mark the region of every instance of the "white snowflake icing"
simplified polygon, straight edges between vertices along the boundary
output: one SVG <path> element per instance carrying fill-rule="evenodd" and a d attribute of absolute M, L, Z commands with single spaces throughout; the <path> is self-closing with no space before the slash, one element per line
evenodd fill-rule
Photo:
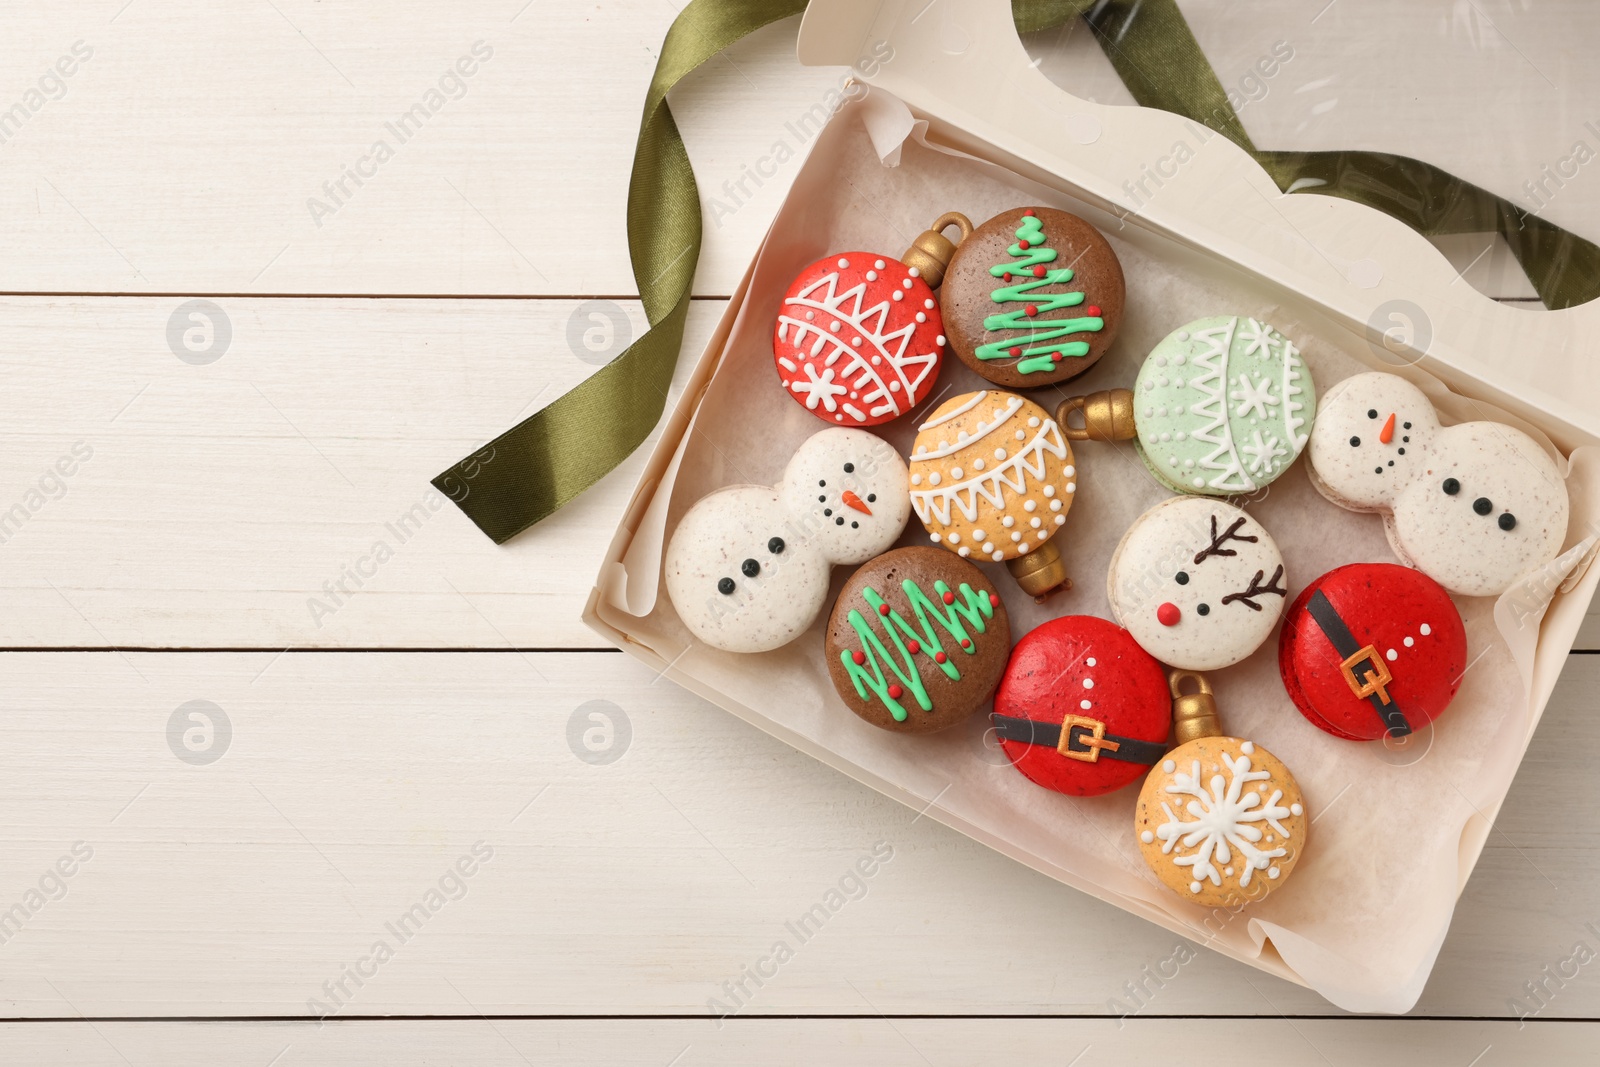
<path fill-rule="evenodd" d="M 807 380 L 795 380 L 790 383 L 791 388 L 795 393 L 804 395 L 807 409 L 815 410 L 821 404 L 826 412 L 833 412 L 838 407 L 833 398 L 848 391 L 845 385 L 834 383 L 834 369 L 830 367 L 823 370 L 819 377 L 815 363 L 807 363 L 802 366 Z"/>
<path fill-rule="evenodd" d="M 1247 417 L 1253 410 L 1262 418 L 1270 418 L 1273 414 L 1266 409 L 1278 407 L 1279 399 L 1272 392 L 1273 382 L 1269 378 L 1261 377 L 1252 385 L 1250 378 L 1247 374 L 1241 373 L 1238 378 L 1239 388 L 1232 391 L 1229 396 L 1240 402 L 1235 411 L 1237 417 L 1242 418 Z"/>
<path fill-rule="evenodd" d="M 1190 773 L 1177 773 L 1164 792 L 1191 798 L 1182 808 L 1192 819 L 1181 819 L 1164 799 L 1161 806 L 1168 820 L 1155 831 L 1155 837 L 1163 841 L 1162 854 L 1171 854 L 1178 845 L 1190 853 L 1173 857 L 1174 865 L 1192 867 L 1191 892 L 1199 893 L 1203 879 L 1221 887 L 1223 874 L 1218 865 L 1229 866 L 1236 851 L 1242 861 L 1237 881 L 1241 888 L 1248 887 L 1254 870 L 1268 870 L 1272 860 L 1288 854 L 1284 847 L 1263 850 L 1255 846 L 1265 835 L 1257 824 L 1265 822 L 1286 842 L 1290 833 L 1280 820 L 1298 813 L 1279 803 L 1283 796 L 1282 789 L 1274 789 L 1264 805 L 1257 790 L 1243 791 L 1247 783 L 1268 781 L 1272 775 L 1267 771 L 1252 771 L 1248 753 L 1235 758 L 1224 752 L 1220 757 L 1232 780 L 1226 780 L 1221 773 L 1213 774 L 1208 783 L 1202 782 L 1199 759 L 1192 761 Z"/>
<path fill-rule="evenodd" d="M 1260 429 L 1254 431 L 1252 439 L 1241 447 L 1241 451 L 1245 458 L 1250 472 L 1262 476 L 1270 473 L 1274 466 L 1274 461 L 1288 454 L 1276 436 L 1269 431 L 1264 434 Z"/>
<path fill-rule="evenodd" d="M 1273 355 L 1271 346 L 1273 341 L 1281 339 L 1275 330 L 1254 318 L 1247 318 L 1244 325 L 1239 330 L 1239 339 L 1245 342 L 1246 346 L 1243 352 L 1245 356 L 1259 354 L 1264 358 L 1270 359 Z"/>

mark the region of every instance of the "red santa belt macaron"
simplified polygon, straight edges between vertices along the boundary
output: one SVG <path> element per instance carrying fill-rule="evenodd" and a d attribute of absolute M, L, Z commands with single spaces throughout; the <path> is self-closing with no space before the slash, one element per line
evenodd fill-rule
<path fill-rule="evenodd" d="M 1020 773 L 1038 785 L 1076 797 L 1107 794 L 1142 778 L 1164 758 L 1172 719 L 1170 689 L 1164 669 L 1126 630 L 1109 621 L 1091 616 L 1065 616 L 1042 624 L 1016 642 L 994 699 L 992 721 L 1002 749 Z"/>
<path fill-rule="evenodd" d="M 1328 572 L 1305 589 L 1290 608 L 1280 638 L 1280 670 L 1289 696 L 1308 720 L 1331 734 L 1353 740 L 1406 736 L 1435 719 L 1453 700 L 1466 665 L 1465 628 L 1447 592 L 1420 571 L 1390 563 L 1351 564 Z"/>

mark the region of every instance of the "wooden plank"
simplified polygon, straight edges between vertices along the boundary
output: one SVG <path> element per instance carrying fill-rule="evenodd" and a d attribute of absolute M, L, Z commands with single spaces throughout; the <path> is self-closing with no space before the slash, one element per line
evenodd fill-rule
<path fill-rule="evenodd" d="M 0 330 L 7 338 L 7 387 L 0 395 L 0 543 L 6 563 L 0 578 L 10 609 L 0 619 L 0 646 L 416 647 L 593 646 L 600 642 L 577 618 L 649 446 L 577 503 L 510 545 L 496 549 L 427 479 L 493 435 L 573 387 L 646 326 L 637 302 L 223 298 L 209 317 L 231 323 L 232 343 L 209 365 L 185 363 L 169 345 L 168 323 L 186 302 L 179 298 L 0 299 Z M 694 301 L 681 368 L 685 374 L 723 310 L 723 301 Z M 380 564 L 379 542 L 393 554 Z"/>
<path fill-rule="evenodd" d="M 211 18 L 203 10 L 150 4 L 109 4 L 94 17 L 56 4 L 14 12 L 0 57 L 21 95 L 63 59 L 73 75 L 49 81 L 38 108 L 6 134 L 0 167 L 0 292 L 128 292 L 452 294 L 636 294 L 627 259 L 624 207 L 641 103 L 674 8 L 651 0 L 547 7 L 498 2 L 323 5 L 304 0 L 283 0 Z M 730 294 L 788 188 L 845 72 L 839 68 L 801 68 L 793 57 L 795 19 L 755 32 L 690 77 L 672 99 L 702 189 L 707 239 L 695 291 Z M 1086 33 L 1078 32 L 1062 52 L 1043 47 L 1046 71 L 1082 93 L 1126 96 Z M 1457 151 L 1454 130 L 1429 119 L 1406 127 L 1418 153 Z M 1247 124 L 1303 98 L 1282 92 L 1246 111 Z M 1368 82 L 1388 94 L 1396 70 Z M 1206 40 L 1208 51 L 1231 55 L 1222 42 Z M 1363 80 L 1346 78 L 1346 96 Z"/>
<path fill-rule="evenodd" d="M 1081 1067 L 1182 1063 L 1203 1067 L 1233 1067 L 1244 1046 L 1284 1063 L 1357 1063 L 1388 1067 L 1434 1064 L 1584 1062 L 1600 1032 L 1600 1023 L 1577 1023 L 1449 1022 L 1368 1019 L 1140 1020 L 1121 1027 L 1109 1020 L 867 1018 L 742 1020 L 725 1026 L 687 1020 L 409 1020 L 332 1023 L 287 1023 L 109 1022 L 0 1026 L 0 1051 L 10 1062 L 81 1067 L 126 1067 L 129 1063 L 205 1067 L 218 1063 L 356 1067 L 422 1064 L 471 1064 L 477 1067 L 610 1063 L 716 1065 L 828 1063 L 840 1067 L 988 1062 L 1072 1063 Z"/>
<path fill-rule="evenodd" d="M 224 319 L 232 340 L 213 363 L 194 365 L 181 335 L 203 347 L 205 321 L 188 321 L 184 298 L 11 298 L 0 299 L 0 330 L 7 338 L 5 391 L 0 392 L 0 587 L 11 610 L 0 614 L 0 647 L 593 647 L 601 643 L 577 617 L 645 458 L 641 452 L 560 515 L 498 549 L 427 484 L 432 474 L 580 381 L 646 325 L 637 302 L 221 298 L 210 342 L 220 347 Z M 725 301 L 694 301 L 680 372 L 686 372 L 725 308 Z M 1600 625 L 1585 640 L 1600 648 Z M 393 556 L 378 563 L 380 541 Z M 175 316 L 180 339 L 168 341 Z"/>
<path fill-rule="evenodd" d="M 547 293 L 637 293 L 626 255 L 626 190 L 643 96 L 675 7 L 647 0 L 580 6 L 497 2 L 322 5 L 305 0 L 278 0 L 213 18 L 201 8 L 110 4 L 94 15 L 47 5 L 15 13 L 0 52 L 18 95 L 82 42 L 63 96 L 48 101 L 8 136 L 0 156 L 0 292 Z M 782 139 L 795 156 L 808 144 L 784 127 L 819 103 L 841 71 L 801 68 L 793 57 L 796 19 L 752 35 L 688 79 L 673 104 L 705 188 L 745 182 L 734 211 L 710 221 L 698 292 L 731 293 L 800 162 L 773 163 L 759 187 L 743 176 Z"/>
<path fill-rule="evenodd" d="M 454 1014 L 810 1014 L 1333 1014 L 1315 994 L 1200 950 L 1185 963 L 1175 936 L 1042 877 L 856 784 L 613 654 L 21 653 L 0 657 L 7 712 L 0 720 L 0 923 L 14 902 L 26 912 L 4 928 L 0 1013 L 7 1017 Z M 1549 810 L 1589 810 L 1600 798 L 1590 764 L 1600 733 L 1588 696 L 1600 682 L 1600 659 L 1574 656 L 1466 895 L 1420 1010 L 1429 1014 L 1515 1017 L 1526 983 L 1560 970 L 1596 915 L 1600 836 L 1585 820 L 1549 821 Z M 1584 973 L 1550 992 L 1539 1018 L 1591 1017 L 1600 1011 L 1600 987 Z M 842 886 L 849 898 L 802 938 L 788 925 Z M 184 704 L 210 700 L 211 735 Z M 793 954 L 779 968 L 764 962 L 782 940 Z M 757 988 L 744 973 L 776 970 Z"/>

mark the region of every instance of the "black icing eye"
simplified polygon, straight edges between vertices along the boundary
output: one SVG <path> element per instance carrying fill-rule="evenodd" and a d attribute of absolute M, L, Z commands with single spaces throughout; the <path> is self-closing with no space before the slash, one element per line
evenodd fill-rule
<path fill-rule="evenodd" d="M 818 485 L 820 487 L 826 487 L 826 480 L 819 480 Z"/>
<path fill-rule="evenodd" d="M 753 558 L 744 560 L 741 566 L 741 571 L 746 577 L 755 578 L 760 572 L 760 564 Z"/>
<path fill-rule="evenodd" d="M 1375 420 L 1378 416 L 1378 412 L 1374 409 L 1370 409 L 1367 413 L 1368 418 Z"/>
<path fill-rule="evenodd" d="M 1516 525 L 1517 520 L 1513 514 L 1508 512 L 1500 515 L 1498 519 L 1498 526 L 1504 531 L 1511 531 Z"/>
<path fill-rule="evenodd" d="M 853 473 L 855 469 L 854 463 L 844 463 L 843 467 L 844 473 Z"/>
<path fill-rule="evenodd" d="M 719 592 L 725 595 L 731 595 L 735 592 L 736 586 L 734 580 L 728 577 L 723 577 L 718 581 L 717 586 Z"/>
<path fill-rule="evenodd" d="M 784 541 L 778 537 L 773 537 L 768 541 L 768 551 L 774 554 L 781 554 L 786 547 Z"/>
<path fill-rule="evenodd" d="M 1473 503 L 1473 509 L 1475 513 L 1481 516 L 1485 516 L 1491 513 L 1493 509 L 1493 504 L 1487 497 L 1479 497 Z"/>
<path fill-rule="evenodd" d="M 877 498 L 875 494 L 869 494 L 867 498 L 867 503 L 875 503 Z"/>
<path fill-rule="evenodd" d="M 1448 495 L 1454 496 L 1460 491 L 1460 484 L 1458 480 L 1454 478 L 1446 478 L 1442 484 L 1443 491 Z"/>
<path fill-rule="evenodd" d="M 854 521 L 850 524 L 852 529 L 859 529 L 859 523 Z"/>
<path fill-rule="evenodd" d="M 1359 447 L 1361 443 L 1359 436 L 1352 436 L 1349 440 L 1350 447 Z"/>
<path fill-rule="evenodd" d="M 1383 474 L 1383 467 L 1378 467 L 1374 469 L 1375 474 Z"/>
<path fill-rule="evenodd" d="M 1408 421 L 1402 424 L 1403 428 L 1404 429 L 1408 430 L 1412 428 L 1412 423 Z"/>
<path fill-rule="evenodd" d="M 1180 571 L 1175 576 L 1174 580 L 1180 585 L 1186 585 L 1189 581 L 1189 575 L 1185 572 Z"/>
<path fill-rule="evenodd" d="M 1196 613 L 1202 616 L 1208 615 L 1210 610 L 1209 604 L 1201 603 L 1196 606 Z"/>

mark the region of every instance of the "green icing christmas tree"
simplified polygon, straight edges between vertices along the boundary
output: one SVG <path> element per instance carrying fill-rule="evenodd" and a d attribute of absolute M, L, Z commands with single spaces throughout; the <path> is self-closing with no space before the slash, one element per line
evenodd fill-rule
<path fill-rule="evenodd" d="M 991 275 L 1014 282 L 993 291 L 990 298 L 997 304 L 1014 305 L 1008 310 L 985 317 L 984 326 L 987 331 L 1028 331 L 1028 337 L 994 342 L 977 347 L 975 355 L 982 360 L 1016 358 L 1015 370 L 1022 374 L 1051 372 L 1062 358 L 1087 356 L 1090 346 L 1087 342 L 1060 340 L 1076 333 L 1100 331 L 1105 326 L 1098 307 L 1090 305 L 1082 317 L 1047 319 L 1050 312 L 1079 306 L 1085 300 L 1082 291 L 1065 291 L 1032 296 L 1037 289 L 1070 283 L 1075 274 L 1069 267 L 1049 268 L 1059 254 L 1047 245 L 1041 220 L 1031 211 L 1026 212 L 1015 234 L 1018 241 L 1007 249 L 1015 261 L 990 267 Z"/>

